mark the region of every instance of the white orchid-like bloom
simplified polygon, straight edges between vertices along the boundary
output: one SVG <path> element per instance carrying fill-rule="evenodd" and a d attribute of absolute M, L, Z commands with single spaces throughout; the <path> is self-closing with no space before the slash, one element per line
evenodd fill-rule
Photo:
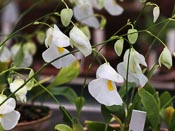
<path fill-rule="evenodd" d="M 80 50 L 80 51 L 85 57 L 91 54 L 92 52 L 92 48 L 90 42 L 88 38 L 78 27 L 74 26 L 69 33 L 70 39 L 70 43 L 74 46 Z"/>
<path fill-rule="evenodd" d="M 20 117 L 20 113 L 19 112 L 15 110 L 16 104 L 15 100 L 13 99 L 15 98 L 9 98 L 7 101 L 0 106 L 0 122 L 4 130 L 10 130 L 16 126 Z M 4 101 L 7 97 L 7 96 L 1 94 L 0 97 L 0 103 Z"/>
<path fill-rule="evenodd" d="M 146 64 L 144 56 L 140 54 L 134 49 L 132 48 L 130 52 L 129 66 L 128 77 L 128 81 L 131 82 L 135 82 L 137 84 L 142 86 L 142 87 L 146 84 L 148 80 L 146 76 L 142 73 L 142 68 L 141 70 L 140 64 L 145 65 L 143 66 L 147 66 L 147 64 Z M 125 52 L 124 57 L 124 61 L 118 64 L 117 69 L 120 74 L 126 79 L 127 69 L 128 59 L 129 53 L 129 49 Z"/>
<path fill-rule="evenodd" d="M 0 62 L 10 62 L 12 56 L 11 53 L 7 47 L 3 46 L 1 47 L 0 48 Z"/>
<path fill-rule="evenodd" d="M 69 40 L 69 38 L 62 32 L 61 31 L 55 24 L 53 29 L 52 27 L 47 30 L 46 35 L 45 43 L 46 47 L 48 47 L 52 45 L 53 44 L 54 44 L 58 47 L 66 47 L 70 45 Z"/>
<path fill-rule="evenodd" d="M 18 90 L 15 94 L 17 100 L 22 102 L 26 102 L 27 100 L 26 95 L 28 90 L 27 86 L 23 86 L 22 88 Z M 10 90 L 12 93 L 16 91 L 20 86 L 24 84 L 24 80 L 22 79 L 18 79 L 20 78 L 16 79 L 11 83 L 10 84 Z"/>
<path fill-rule="evenodd" d="M 54 27 L 55 28 L 49 28 L 47 31 L 45 42 L 45 45 L 49 47 L 49 48 L 42 53 L 42 58 L 43 56 L 44 61 L 49 63 L 50 62 L 57 58 L 59 59 L 51 63 L 53 66 L 59 69 L 63 67 L 66 67 L 73 63 L 76 59 L 77 58 L 72 55 L 67 53 L 70 53 L 67 49 L 63 48 L 66 47 L 70 45 L 69 38 L 63 33 L 60 30 L 55 24 Z M 69 55 L 65 55 L 67 54 L 68 54 Z"/>
<path fill-rule="evenodd" d="M 123 77 L 119 74 L 111 67 L 109 63 L 104 63 L 106 64 L 102 64 L 97 70 L 96 75 L 97 79 L 91 81 L 88 86 L 88 89 L 90 93 L 98 102 L 107 106 L 118 105 L 122 105 L 123 102 L 117 90 L 115 82 L 119 83 L 123 83 L 124 82 Z"/>
<path fill-rule="evenodd" d="M 76 3 L 76 4 L 73 9 L 75 18 L 80 22 L 87 25 L 88 26 L 95 28 L 99 28 L 100 27 L 100 23 L 96 16 L 95 16 L 93 8 L 99 9 L 99 10 L 103 8 L 111 15 L 115 16 L 119 15 L 123 13 L 123 8 L 119 5 L 118 4 L 115 0 L 77 0 Z"/>
<path fill-rule="evenodd" d="M 68 55 L 65 55 L 65 54 L 71 53 L 66 49 L 62 47 L 57 47 L 58 46 L 52 45 L 47 50 L 43 52 L 42 56 L 45 62 L 46 61 L 46 62 L 50 62 L 55 59 L 62 56 L 63 56 L 62 58 L 60 58 L 57 60 L 51 63 L 53 66 L 59 69 L 60 68 L 69 66 L 71 64 L 76 60 L 76 57 L 71 54 Z M 63 55 L 65 55 L 64 57 Z"/>
<path fill-rule="evenodd" d="M 98 28 L 100 25 L 100 24 L 98 20 L 95 16 L 94 14 L 93 7 L 90 1 L 86 0 L 78 0 L 74 8 L 73 9 L 74 13 L 74 17 L 79 21 L 82 23 L 94 28 Z"/>

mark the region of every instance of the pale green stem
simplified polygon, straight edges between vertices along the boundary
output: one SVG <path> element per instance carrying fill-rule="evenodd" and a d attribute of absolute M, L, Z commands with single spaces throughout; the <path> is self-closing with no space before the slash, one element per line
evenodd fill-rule
<path fill-rule="evenodd" d="M 39 86 L 45 90 L 53 99 L 53 101 L 54 99 L 56 103 L 60 106 L 61 106 L 61 104 L 55 96 L 45 87 L 41 84 L 42 83 L 37 82 Z"/>
<path fill-rule="evenodd" d="M 95 49 L 92 50 L 94 51 L 98 54 L 104 59 L 105 63 L 109 63 L 108 62 L 104 55 L 100 52 Z"/>
<path fill-rule="evenodd" d="M 65 8 L 69 8 L 67 4 L 64 0 L 61 0 L 61 2 L 67 7 Z"/>
<path fill-rule="evenodd" d="M 35 24 L 33 25 L 37 25 L 40 24 L 48 26 L 50 28 L 51 28 L 53 27 L 48 24 L 44 22 L 37 21 L 33 23 Z"/>
<path fill-rule="evenodd" d="M 1 72 L 0 75 L 0 76 L 8 72 L 15 70 L 33 70 L 31 68 L 21 67 L 14 67 L 10 68 Z"/>

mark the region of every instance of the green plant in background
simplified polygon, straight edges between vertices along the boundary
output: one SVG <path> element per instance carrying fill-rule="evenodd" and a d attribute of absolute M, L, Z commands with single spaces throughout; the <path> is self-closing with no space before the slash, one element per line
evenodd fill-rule
<path fill-rule="evenodd" d="M 175 113 L 173 105 L 174 96 L 171 96 L 168 90 L 160 94 L 151 84 L 150 80 L 154 73 L 160 66 L 166 66 L 169 70 L 172 66 L 172 55 L 163 40 L 159 38 L 157 34 L 161 33 L 161 29 L 156 34 L 150 30 L 163 23 L 168 25 L 169 22 L 174 22 L 174 11 L 171 18 L 166 19 L 160 22 L 155 22 L 159 19 L 160 11 L 159 6 L 153 3 L 145 1 L 139 1 L 143 6 L 139 16 L 135 21 L 129 20 L 109 38 L 100 43 L 92 44 L 90 40 L 90 35 L 89 28 L 99 28 L 104 29 L 107 20 L 103 15 L 95 13 L 94 8 L 100 10 L 104 9 L 112 16 L 120 15 L 125 10 L 114 0 L 70 0 L 67 4 L 67 1 L 61 0 L 60 2 L 66 7 L 58 11 L 54 11 L 38 18 L 35 20 L 19 29 L 17 29 L 5 37 L 0 44 L 0 82 L 1 86 L 0 103 L 0 121 L 2 129 L 9 130 L 15 127 L 21 115 L 19 112 L 14 110 L 16 104 L 15 100 L 24 103 L 30 100 L 34 100 L 46 92 L 58 105 L 59 109 L 63 114 L 63 119 L 67 124 L 62 123 L 55 125 L 55 130 L 66 131 L 83 131 L 83 123 L 80 122 L 81 118 L 81 111 L 86 101 L 83 95 L 85 87 L 89 92 L 101 105 L 101 112 L 104 117 L 104 121 L 99 122 L 95 121 L 84 121 L 89 131 L 103 130 L 106 131 L 119 130 L 124 131 L 130 129 L 130 124 L 132 116 L 132 111 L 135 110 L 146 112 L 146 122 L 143 130 L 149 130 L 158 131 L 161 127 L 162 122 L 165 122 L 170 131 L 174 129 L 175 117 Z M 78 59 L 75 55 L 78 51 L 85 58 L 91 55 L 93 59 L 101 57 L 104 62 L 99 63 L 96 73 L 96 78 L 87 84 L 87 76 L 92 66 L 94 61 L 92 60 L 88 68 L 87 73 L 84 77 L 84 83 L 79 97 L 70 87 L 61 87 L 61 85 L 66 84 L 79 76 L 81 66 Z M 145 56 L 135 48 L 139 45 L 138 40 L 141 34 L 145 34 L 160 44 L 164 48 L 154 66 L 148 70 Z M 43 41 L 47 49 L 42 53 L 42 57 L 45 62 L 38 70 L 34 70 L 30 66 L 32 62 L 33 56 L 36 52 L 36 48 L 32 40 L 34 35 L 41 44 Z M 123 57 L 123 61 L 115 65 L 111 65 L 107 58 L 99 51 L 110 42 L 115 42 L 114 49 L 119 57 Z M 153 17 L 151 25 L 145 29 L 138 30 L 137 25 L 141 15 L 146 8 L 152 6 Z M 39 80 L 38 76 L 50 64 L 60 71 L 48 85 L 43 84 L 49 79 Z M 9 50 L 5 43 L 10 39 L 18 39 L 19 32 L 32 26 L 38 26 L 38 30 L 33 31 L 33 34 L 25 35 L 22 41 L 18 40 Z M 72 116 L 55 95 L 60 95 L 65 97 L 76 106 L 76 117 Z M 20 20 L 29 11 L 43 0 L 36 2 L 31 8 L 21 15 Z M 31 99 L 26 97 L 27 93 L 33 91 Z M 119 123 L 118 127 L 111 126 L 111 123 Z M 45 34 L 39 29 L 47 27 Z M 59 26 L 55 18 L 59 17 L 60 21 Z M 149 54 L 152 44 L 146 52 Z M 130 46 L 125 50 L 124 48 L 126 44 Z M 102 45 L 102 48 L 98 50 L 96 47 Z M 118 33 L 127 30 L 123 35 Z M 116 87 L 120 82 L 120 88 Z M 124 52 L 124 56 L 120 55 Z"/>

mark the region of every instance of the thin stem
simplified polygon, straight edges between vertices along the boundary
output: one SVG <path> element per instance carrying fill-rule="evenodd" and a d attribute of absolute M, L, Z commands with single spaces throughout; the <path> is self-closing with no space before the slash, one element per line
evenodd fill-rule
<path fill-rule="evenodd" d="M 132 48 L 129 48 L 128 60 L 127 61 L 127 66 L 126 79 L 126 102 L 129 103 L 127 102 L 129 98 L 128 97 L 128 92 L 127 94 L 128 90 L 129 82 L 128 84 L 129 71 L 130 57 L 131 52 Z M 127 123 L 127 115 L 125 118 L 124 125 L 124 130 L 126 125 L 127 127 L 126 121 Z M 127 113 L 125 114 L 128 114 L 129 108 L 128 109 L 128 104 L 126 104 L 126 111 Z"/>
<path fill-rule="evenodd" d="M 69 8 L 67 4 L 67 3 L 63 0 L 60 1 L 64 3 L 63 4 L 67 7 L 65 8 Z"/>
<path fill-rule="evenodd" d="M 40 24 L 48 26 L 50 28 L 51 28 L 53 27 L 48 24 L 44 22 L 37 21 L 33 23 L 36 24 L 34 25 Z"/>
<path fill-rule="evenodd" d="M 166 47 L 165 43 L 159 38 L 151 32 L 146 30 L 145 31 L 146 33 L 152 36 L 159 41 L 162 45 Z"/>
<path fill-rule="evenodd" d="M 94 51 L 98 54 L 104 59 L 105 63 L 109 63 L 108 62 L 104 55 L 100 52 L 95 49 L 92 50 Z"/>
<path fill-rule="evenodd" d="M 0 71 L 0 76 L 4 74 L 13 70 L 33 70 L 31 68 L 21 67 L 14 67 L 10 68 L 1 72 Z"/>
<path fill-rule="evenodd" d="M 134 25 L 136 25 L 136 24 L 140 18 L 143 13 L 144 10 L 146 6 L 146 3 L 145 3 L 143 8 L 142 9 L 139 13 L 139 14 L 134 22 Z"/>

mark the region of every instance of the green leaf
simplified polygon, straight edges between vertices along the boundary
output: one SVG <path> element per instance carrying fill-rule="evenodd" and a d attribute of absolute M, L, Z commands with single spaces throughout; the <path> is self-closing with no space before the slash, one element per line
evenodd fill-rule
<path fill-rule="evenodd" d="M 85 123 L 88 129 L 88 131 L 104 131 L 105 129 L 105 125 L 106 127 L 105 123 L 94 121 L 85 121 Z M 108 126 L 107 130 L 108 129 L 107 131 L 115 131 L 116 129 L 112 127 Z"/>
<path fill-rule="evenodd" d="M 111 106 L 106 106 L 106 107 L 111 113 L 112 114 L 116 116 L 122 121 L 124 121 L 125 117 L 125 110 L 123 106 L 118 105 L 115 105 Z"/>
<path fill-rule="evenodd" d="M 72 64 L 65 68 L 62 68 L 57 75 L 53 81 L 49 84 L 48 88 L 50 88 L 60 85 L 65 84 L 71 81 L 77 77 L 79 74 L 80 72 L 79 68 L 80 70 L 80 66 L 78 61 L 73 62 Z"/>
<path fill-rule="evenodd" d="M 78 97 L 75 91 L 70 87 L 69 87 L 63 86 L 65 87 L 55 87 L 51 89 L 52 94 L 55 95 L 60 95 L 65 97 L 69 102 L 74 103 L 77 97 Z"/>
<path fill-rule="evenodd" d="M 56 130 L 61 131 L 73 131 L 68 125 L 62 124 L 57 124 L 55 127 Z"/>
<path fill-rule="evenodd" d="M 82 125 L 80 124 L 79 120 L 75 119 L 73 121 L 73 131 L 84 131 Z"/>
<path fill-rule="evenodd" d="M 145 110 L 147 113 L 148 118 L 151 124 L 153 129 L 157 129 L 160 121 L 160 117 L 159 115 L 160 109 L 156 99 L 155 98 L 155 97 L 143 88 L 139 90 L 139 96 L 141 97 L 141 101 L 143 105 Z"/>
<path fill-rule="evenodd" d="M 138 31 L 135 29 L 129 29 L 127 33 L 127 35 L 128 39 L 131 44 L 135 44 L 137 39 L 138 39 Z"/>
<path fill-rule="evenodd" d="M 168 126 L 168 131 L 174 131 L 175 127 L 175 112 L 174 112 L 172 117 Z"/>
<path fill-rule="evenodd" d="M 166 91 L 162 93 L 160 97 L 160 105 L 161 103 L 160 107 L 163 108 L 161 107 L 165 108 L 172 105 L 172 103 L 171 98 L 172 98 L 169 92 L 167 91 Z"/>
<path fill-rule="evenodd" d="M 20 48 L 15 56 L 13 61 L 15 66 L 19 66 L 23 60 L 24 59 L 24 55 L 23 46 L 22 45 L 18 48 Z"/>
<path fill-rule="evenodd" d="M 149 72 L 147 76 L 148 79 L 152 79 L 151 78 L 154 74 L 157 69 L 158 69 L 159 65 L 158 66 L 157 64 L 153 66 Z"/>
<path fill-rule="evenodd" d="M 149 83 L 147 82 L 145 86 L 144 87 L 145 90 L 152 94 L 152 95 L 156 93 L 156 91 L 154 87 Z"/>
<path fill-rule="evenodd" d="M 134 83 L 128 83 L 128 87 L 127 88 L 128 88 L 126 93 L 126 84 L 126 83 L 123 85 L 122 86 L 119 91 L 120 96 L 123 98 L 124 98 L 127 93 L 128 95 L 128 93 L 131 89 L 136 87 L 136 84 Z"/>
<path fill-rule="evenodd" d="M 85 98 L 83 97 L 77 97 L 75 100 L 76 108 L 79 115 L 80 113 L 82 108 L 85 103 Z"/>
<path fill-rule="evenodd" d="M 68 111 L 62 106 L 59 107 L 59 108 L 63 115 L 63 119 L 68 125 L 72 125 L 73 124 L 73 120 L 72 117 Z"/>
<path fill-rule="evenodd" d="M 114 45 L 115 52 L 116 52 L 119 57 L 122 53 L 123 49 L 124 39 L 122 38 L 118 40 L 117 40 Z"/>
<path fill-rule="evenodd" d="M 34 79 L 36 78 L 32 78 L 26 85 L 28 90 L 31 90 L 34 85 L 36 80 Z M 34 75 L 34 71 L 35 70 L 31 69 L 28 76 L 28 79 Z"/>
<path fill-rule="evenodd" d="M 112 118 L 111 113 L 105 105 L 101 105 L 101 111 L 103 116 L 106 123 L 109 123 Z"/>
<path fill-rule="evenodd" d="M 1 124 L 0 125 L 0 131 L 4 131 L 4 130 Z"/>
<path fill-rule="evenodd" d="M 9 63 L 10 62 L 0 62 L 0 73 L 8 69 Z M 0 76 L 0 84 L 2 84 L 6 83 L 7 79 L 8 72 L 6 73 L 5 73 L 1 75 Z"/>

